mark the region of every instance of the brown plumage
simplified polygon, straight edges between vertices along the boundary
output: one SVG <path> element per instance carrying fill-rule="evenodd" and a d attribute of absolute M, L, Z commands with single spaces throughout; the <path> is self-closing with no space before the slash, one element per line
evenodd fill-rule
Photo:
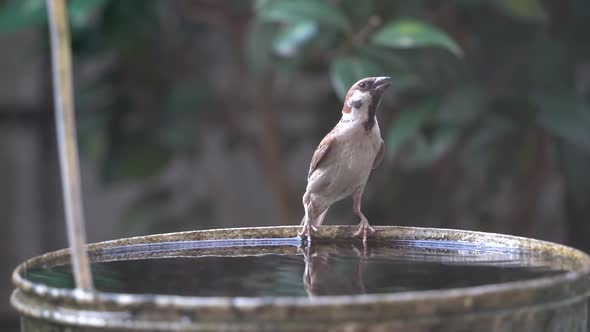
<path fill-rule="evenodd" d="M 342 117 L 338 124 L 324 137 L 315 151 L 311 161 L 308 176 L 308 184 L 303 199 L 305 214 L 301 224 L 303 228 L 299 235 L 306 236 L 310 242 L 312 234 L 323 222 L 324 217 L 330 205 L 348 196 L 353 195 L 353 212 L 361 219 L 358 230 L 355 235 L 361 235 L 365 244 L 368 232 L 374 231 L 360 209 L 362 193 L 371 171 L 379 166 L 383 159 L 384 145 L 375 115 L 384 90 L 390 85 L 388 77 L 369 77 L 356 82 L 347 93 L 342 111 Z"/>

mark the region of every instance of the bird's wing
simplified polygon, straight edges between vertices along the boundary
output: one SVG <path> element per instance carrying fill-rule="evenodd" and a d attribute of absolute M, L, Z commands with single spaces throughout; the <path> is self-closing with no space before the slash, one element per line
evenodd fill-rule
<path fill-rule="evenodd" d="M 314 153 L 311 161 L 309 170 L 308 177 L 312 174 L 314 170 L 318 168 L 322 161 L 325 160 L 328 153 L 335 142 L 334 136 L 330 133 L 324 137 L 316 149 Z"/>
<path fill-rule="evenodd" d="M 372 168 L 373 170 L 379 167 L 382 163 L 384 155 L 384 143 L 382 139 L 381 142 L 379 150 L 375 158 L 374 163 Z"/>

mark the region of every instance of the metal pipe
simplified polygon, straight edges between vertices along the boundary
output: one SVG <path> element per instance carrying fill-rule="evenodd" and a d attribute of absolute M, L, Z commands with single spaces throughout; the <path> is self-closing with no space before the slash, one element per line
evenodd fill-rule
<path fill-rule="evenodd" d="M 93 290 L 93 284 L 86 247 L 86 240 L 84 216 L 83 212 L 79 169 L 75 123 L 70 40 L 68 21 L 66 5 L 64 0 L 46 0 L 49 19 L 52 61 L 53 83 L 56 125 L 61 173 L 63 195 L 68 237 L 71 255 L 71 260 L 77 288 L 83 291 L 89 292 Z"/>

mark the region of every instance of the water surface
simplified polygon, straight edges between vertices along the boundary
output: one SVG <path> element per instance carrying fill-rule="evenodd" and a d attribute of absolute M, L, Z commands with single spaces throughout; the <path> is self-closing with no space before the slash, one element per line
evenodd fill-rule
<path fill-rule="evenodd" d="M 426 290 L 438 290 L 492 284 L 549 276 L 566 272 L 552 266 L 552 260 L 535 253 L 521 250 L 470 243 L 429 240 L 421 241 L 394 241 L 365 248 L 349 244 L 314 245 L 310 248 L 298 248 L 294 239 L 280 240 L 191 241 L 127 246 L 107 249 L 93 255 L 92 272 L 97 290 L 107 292 L 120 292 L 138 294 L 161 294 L 195 296 L 306 296 L 368 294 Z M 24 276 L 30 280 L 59 288 L 73 288 L 74 282 L 70 265 L 29 269 Z"/>

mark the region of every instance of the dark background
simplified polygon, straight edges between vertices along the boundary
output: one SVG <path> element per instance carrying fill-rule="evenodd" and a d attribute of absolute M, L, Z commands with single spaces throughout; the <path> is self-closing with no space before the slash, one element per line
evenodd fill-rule
<path fill-rule="evenodd" d="M 378 225 L 406 225 L 457 228 L 515 234 L 566 243 L 590 252 L 590 112 L 588 102 L 590 94 L 590 2 L 583 0 L 452 0 L 444 1 L 330 0 L 219 1 L 211 0 L 69 0 L 78 124 L 88 237 L 91 242 L 159 232 L 226 227 L 298 224 L 303 214 L 300 199 L 304 189 L 309 160 L 318 142 L 339 119 L 343 92 L 353 82 L 365 76 L 386 75 L 393 77 L 393 86 L 383 100 L 378 116 L 387 149 L 384 165 L 373 174 L 365 192 L 364 211 L 371 222 Z M 66 246 L 55 138 L 46 14 L 43 0 L 5 0 L 0 2 L 0 214 L 2 218 L 0 280 L 0 320 L 14 324 L 15 314 L 9 307 L 10 272 L 23 259 Z M 327 224 L 355 224 L 349 200 L 336 205 L 327 216 Z"/>

